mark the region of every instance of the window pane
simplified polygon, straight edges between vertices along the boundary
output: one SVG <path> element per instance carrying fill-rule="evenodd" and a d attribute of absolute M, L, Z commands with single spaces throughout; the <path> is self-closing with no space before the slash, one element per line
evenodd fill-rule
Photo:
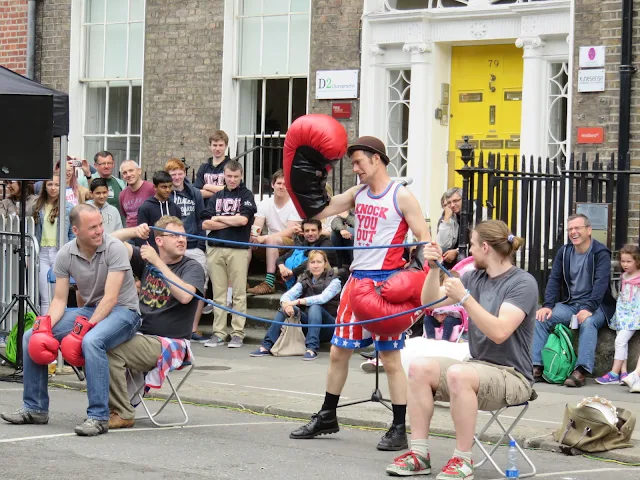
<path fill-rule="evenodd" d="M 124 78 L 126 75 L 126 54 L 127 28 L 127 24 L 118 24 L 114 25 L 107 25 L 106 30 L 105 69 L 105 78 Z"/>
<path fill-rule="evenodd" d="M 143 52 L 144 30 L 144 23 L 133 23 L 129 25 L 129 43 L 128 66 L 128 78 L 142 78 L 143 74 Z"/>
<path fill-rule="evenodd" d="M 116 87 L 109 89 L 109 101 L 108 124 L 108 134 L 127 134 L 128 124 L 128 103 L 129 87 Z"/>
<path fill-rule="evenodd" d="M 129 155 L 127 159 L 134 160 L 140 164 L 140 137 L 131 136 L 130 139 L 130 148 Z"/>
<path fill-rule="evenodd" d="M 107 0 L 107 15 L 106 22 L 126 22 L 128 19 L 128 0 Z"/>
<path fill-rule="evenodd" d="M 254 75 L 260 73 L 260 54 L 261 22 L 261 18 L 245 18 L 240 21 L 240 75 Z"/>
<path fill-rule="evenodd" d="M 284 14 L 288 13 L 289 9 L 289 0 L 264 0 L 263 15 L 276 14 Z"/>
<path fill-rule="evenodd" d="M 275 17 L 263 17 L 263 24 L 264 31 L 263 36 L 263 50 L 262 73 L 266 75 L 287 74 L 287 68 L 286 47 L 288 39 L 288 16 L 277 16 Z"/>
<path fill-rule="evenodd" d="M 297 118 L 306 114 L 307 104 L 307 78 L 297 78 L 293 80 L 292 107 L 292 122 L 296 120 Z"/>
<path fill-rule="evenodd" d="M 242 0 L 240 8 L 240 15 L 248 16 L 253 15 L 261 15 L 262 0 Z"/>
<path fill-rule="evenodd" d="M 88 78 L 103 78 L 104 38 L 104 26 L 100 25 L 87 27 L 86 40 L 86 69 L 85 76 Z"/>
<path fill-rule="evenodd" d="M 288 73 L 293 74 L 306 74 L 308 71 L 309 35 L 310 37 L 309 26 L 309 14 L 302 15 L 292 15 L 290 18 L 291 31 L 289 53 L 289 66 Z"/>
<path fill-rule="evenodd" d="M 309 0 L 291 0 L 291 12 L 309 12 Z"/>
<path fill-rule="evenodd" d="M 130 0 L 130 10 L 129 21 L 144 21 L 144 0 Z"/>
<path fill-rule="evenodd" d="M 260 132 L 260 116 L 259 111 L 261 107 L 261 81 L 257 80 L 240 80 L 239 106 L 238 111 L 239 117 L 238 122 L 238 132 L 240 135 L 253 134 Z"/>
<path fill-rule="evenodd" d="M 85 134 L 103 134 L 105 130 L 104 126 L 104 122 L 106 99 L 106 88 L 96 88 L 89 85 L 86 91 L 85 126 Z"/>
<path fill-rule="evenodd" d="M 105 0 L 87 0 L 85 8 L 86 8 L 86 23 L 93 23 L 104 22 L 105 6 Z"/>
<path fill-rule="evenodd" d="M 85 137 L 84 142 L 84 150 L 83 154 L 84 158 L 87 158 L 90 163 L 93 163 L 93 157 L 97 152 L 105 150 L 103 137 Z"/>
<path fill-rule="evenodd" d="M 132 86 L 132 102 L 131 106 L 132 110 L 131 117 L 131 134 L 141 134 L 141 123 L 142 101 L 141 93 L 142 87 L 138 86 Z"/>
<path fill-rule="evenodd" d="M 114 167 L 113 171 L 117 173 L 119 169 L 120 164 L 126 159 L 127 137 L 106 137 L 106 150 L 113 154 L 114 162 Z"/>
<path fill-rule="evenodd" d="M 289 79 L 279 79 L 277 80 L 266 80 L 267 86 L 265 112 L 265 132 L 270 134 L 276 132 L 285 133 L 288 128 L 288 117 Z"/>

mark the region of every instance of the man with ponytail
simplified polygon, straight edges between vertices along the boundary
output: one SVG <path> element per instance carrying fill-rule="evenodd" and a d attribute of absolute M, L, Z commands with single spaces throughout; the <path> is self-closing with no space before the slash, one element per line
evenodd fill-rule
<path fill-rule="evenodd" d="M 446 358 L 427 358 L 415 360 L 410 365 L 408 375 L 408 410 L 411 426 L 411 450 L 396 459 L 386 470 L 389 475 L 399 476 L 429 474 L 431 470 L 428 442 L 429 430 L 435 401 L 449 402 L 456 433 L 456 447 L 452 456 L 436 480 L 473 479 L 473 462 L 471 456 L 478 410 L 493 411 L 508 405 L 517 405 L 531 399 L 533 382 L 531 352 L 534 329 L 538 287 L 533 277 L 513 264 L 515 252 L 524 245 L 524 239 L 512 235 L 504 221 L 490 220 L 478 224 L 472 233 L 470 253 L 473 257 L 476 269 L 463 275 L 461 279 L 449 278 L 440 287 L 439 270 L 435 262 L 443 262 L 441 247 L 435 243 L 425 246 L 424 257 L 431 267 L 423 286 L 422 303 L 426 304 L 447 296 L 438 306 L 456 304 L 464 306 L 471 320 L 469 326 L 469 346 L 472 359 L 464 362 Z"/>

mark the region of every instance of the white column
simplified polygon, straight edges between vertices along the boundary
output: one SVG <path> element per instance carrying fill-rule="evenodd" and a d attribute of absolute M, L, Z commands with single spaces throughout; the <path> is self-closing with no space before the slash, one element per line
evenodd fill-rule
<path fill-rule="evenodd" d="M 432 47 L 430 43 L 421 43 L 408 43 L 403 46 L 403 52 L 411 54 L 411 91 L 408 136 L 408 155 L 407 176 L 413 179 L 413 183 L 409 188 L 418 200 L 424 213 L 432 218 L 430 210 L 431 205 L 430 198 L 430 191 L 434 188 L 439 188 L 431 184 L 432 172 L 432 163 L 429 155 L 431 139 L 431 124 L 434 112 L 433 96 L 428 93 L 432 91 L 432 76 L 430 72 L 431 51 Z"/>
<path fill-rule="evenodd" d="M 387 72 L 383 64 L 386 49 L 376 44 L 371 44 L 368 49 L 369 56 L 363 51 L 361 63 L 360 93 L 359 112 L 359 132 L 358 136 L 369 135 L 376 136 L 384 141 L 384 134 L 386 130 L 386 103 L 379 100 L 385 97 L 386 79 Z"/>
<path fill-rule="evenodd" d="M 518 38 L 514 44 L 519 48 L 523 48 L 523 57 L 524 61 L 523 72 L 522 103 L 520 145 L 520 153 L 528 158 L 532 155 L 537 158 L 539 156 L 546 156 L 546 149 L 547 133 L 545 129 L 546 121 L 545 117 L 547 110 L 546 86 L 547 76 L 547 64 L 543 57 L 544 43 L 539 36 Z"/>

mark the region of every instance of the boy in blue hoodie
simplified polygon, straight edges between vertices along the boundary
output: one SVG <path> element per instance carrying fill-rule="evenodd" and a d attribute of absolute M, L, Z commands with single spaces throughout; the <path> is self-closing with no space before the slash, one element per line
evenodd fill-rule
<path fill-rule="evenodd" d="M 154 225 L 163 216 L 167 215 L 181 218 L 181 211 L 171 199 L 173 184 L 171 176 L 165 171 L 156 171 L 153 176 L 153 182 L 155 191 L 155 195 L 146 200 L 140 207 L 138 213 L 137 226 L 145 223 L 149 225 Z M 155 232 L 152 230 L 148 240 L 135 239 L 135 245 L 139 247 L 147 243 L 157 250 L 155 239 Z"/>
<path fill-rule="evenodd" d="M 180 216 L 186 233 L 205 237 L 205 232 L 202 227 L 201 213 L 204 209 L 204 202 L 201 192 L 185 179 L 186 173 L 184 162 L 177 158 L 171 158 L 165 165 L 165 171 L 171 176 L 173 184 L 173 191 L 171 198 L 181 212 Z M 205 241 L 188 237 L 185 256 L 194 259 L 202 266 L 205 276 L 202 292 L 206 292 L 208 277 L 205 250 Z M 191 341 L 206 342 L 209 338 L 202 335 L 197 330 L 204 305 L 204 301 L 199 301 L 194 320 Z"/>

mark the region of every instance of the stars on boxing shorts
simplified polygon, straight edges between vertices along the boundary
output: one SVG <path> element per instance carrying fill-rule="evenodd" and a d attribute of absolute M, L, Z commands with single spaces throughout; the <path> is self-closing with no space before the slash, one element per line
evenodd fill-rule
<path fill-rule="evenodd" d="M 346 339 L 336 336 L 334 336 L 331 341 L 331 343 L 339 347 L 343 348 L 356 349 L 365 348 L 373 343 L 373 339 L 360 339 L 356 340 Z"/>

